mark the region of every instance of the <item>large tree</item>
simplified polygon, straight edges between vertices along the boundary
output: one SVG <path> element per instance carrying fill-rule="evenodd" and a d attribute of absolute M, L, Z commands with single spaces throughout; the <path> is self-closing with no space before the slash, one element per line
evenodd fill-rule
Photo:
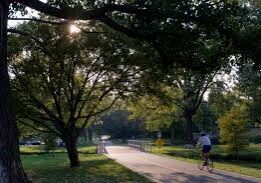
<path fill-rule="evenodd" d="M 148 96 L 138 97 L 138 105 L 134 103 L 133 107 L 129 109 L 134 112 L 133 116 L 140 117 L 146 119 L 147 123 L 150 128 L 158 128 L 164 126 L 164 125 L 169 126 L 173 124 L 181 117 L 185 120 L 185 139 L 186 143 L 193 143 L 193 138 L 192 133 L 195 126 L 193 122 L 193 118 L 198 110 L 203 100 L 204 95 L 214 82 L 213 80 L 216 74 L 216 72 L 209 74 L 204 74 L 189 72 L 182 70 L 178 73 L 173 73 L 166 78 L 164 77 L 157 76 L 157 80 L 154 80 L 154 84 L 148 84 L 142 89 L 148 93 Z M 155 72 L 153 77 L 154 78 L 155 74 Z"/>
<path fill-rule="evenodd" d="M 128 102 L 128 109 L 131 113 L 130 118 L 133 119 L 138 119 L 142 121 L 145 125 L 146 129 L 152 132 L 159 131 L 166 131 L 169 127 L 170 131 L 170 139 L 173 144 L 174 142 L 176 124 L 179 120 L 180 113 L 178 110 L 177 106 L 175 104 L 169 105 L 171 104 L 165 104 L 161 99 L 156 96 L 148 94 L 144 94 L 146 95 L 139 96 L 134 98 Z M 172 93 L 175 95 L 175 92 Z"/>
<path fill-rule="evenodd" d="M 215 78 L 217 71 L 209 74 L 204 74 L 186 71 L 184 70 L 180 70 L 173 73 L 166 78 L 159 78 L 158 82 L 154 82 L 154 85 L 147 86 L 147 91 L 151 94 L 157 96 L 158 99 L 162 101 L 164 105 L 171 106 L 175 106 L 178 108 L 180 116 L 182 116 L 185 120 L 185 140 L 188 144 L 193 142 L 193 138 L 192 134 L 193 130 L 193 117 L 196 113 L 200 106 L 206 91 L 210 88 L 214 81 L 214 76 Z"/>
<path fill-rule="evenodd" d="M 106 24 L 114 29 L 134 38 L 145 40 L 154 47 L 158 51 L 161 58 L 160 62 L 166 61 L 176 63 L 190 67 L 194 63 L 196 68 L 200 68 L 199 65 L 207 66 L 204 62 L 200 64 L 177 59 L 173 59 L 176 54 L 171 53 L 182 53 L 182 48 L 187 49 L 181 43 L 187 42 L 186 36 L 192 32 L 184 29 L 189 29 L 194 30 L 193 26 L 199 28 L 198 30 L 203 30 L 203 34 L 210 34 L 219 32 L 218 37 L 223 37 L 226 45 L 231 45 L 235 46 L 252 57 L 260 58 L 260 52 L 255 44 L 245 44 L 244 39 L 250 43 L 257 40 L 251 35 L 260 35 L 260 29 L 254 29 L 250 26 L 244 26 L 247 31 L 238 39 L 240 31 L 237 26 L 235 30 L 233 25 L 240 25 L 238 18 L 241 15 L 254 21 L 252 17 L 256 17 L 260 16 L 259 11 L 254 11 L 258 16 L 246 16 L 246 12 L 239 11 L 237 10 L 250 8 L 244 8 L 240 5 L 223 0 L 215 2 L 210 1 L 201 1 L 195 4 L 195 1 L 182 1 L 178 4 L 174 1 L 167 0 L 163 1 L 153 1 L 152 5 L 150 1 L 133 1 L 126 5 L 127 1 L 117 3 L 113 1 L 106 2 L 107 4 L 102 1 L 73 1 L 58 0 L 45 3 L 39 0 L 0 0 L 0 7 L 0 89 L 1 93 L 0 98 L 0 107 L 1 105 L 0 118 L 1 133 L 0 141 L 2 145 L 0 168 L 0 174 L 6 173 L 6 179 L 1 182 L 27 182 L 20 163 L 15 116 L 11 102 L 9 78 L 8 73 L 6 48 L 7 44 L 7 23 L 8 15 L 21 7 L 17 5 L 17 2 L 23 5 L 52 16 L 59 18 L 71 20 L 97 20 Z M 174 52 L 169 51 L 165 52 L 175 43 L 182 46 Z M 136 19 L 139 21 L 133 22 L 132 27 L 119 23 L 123 20 L 131 21 Z M 178 26 L 178 29 L 172 29 L 175 22 L 186 26 Z M 144 26 L 148 26 L 147 32 L 140 31 Z M 207 65 L 214 67 L 219 66 L 211 62 Z M 142 21 L 142 26 L 135 27 Z M 191 43 L 198 38 L 190 39 Z M 230 15 L 236 15 L 232 19 Z M 162 26 L 170 24 L 172 26 Z M 152 30 L 150 25 L 154 25 Z M 168 35 L 165 39 L 163 35 Z M 251 40 L 246 38 L 251 36 Z M 180 38 L 177 42 L 175 38 Z M 197 33 L 193 35 L 202 35 Z M 153 31 L 156 26 L 157 30 Z M 176 20 L 183 20 L 186 22 L 180 21 Z M 185 34 L 182 34 L 183 30 Z"/>
<path fill-rule="evenodd" d="M 15 43 L 17 38 L 22 45 L 17 54 L 15 55 L 11 65 L 11 71 L 14 75 L 12 81 L 16 102 L 17 116 L 20 121 L 30 121 L 47 131 L 53 133 L 64 141 L 69 157 L 71 166 L 79 166 L 79 161 L 77 149 L 77 141 L 81 131 L 91 122 L 91 118 L 109 109 L 119 97 L 131 87 L 136 81 L 138 77 L 139 69 L 132 66 L 123 66 L 122 62 L 130 56 L 130 51 L 126 48 L 118 48 L 117 52 L 114 51 L 114 43 L 110 42 L 102 35 L 98 36 L 82 33 L 68 35 L 68 30 L 54 26 L 38 26 L 33 23 L 30 23 L 20 29 L 26 30 L 33 35 L 37 35 L 39 40 L 44 40 L 40 43 L 30 39 L 20 36 L 12 38 Z"/>
<path fill-rule="evenodd" d="M 23 170 L 20 158 L 18 142 L 18 136 L 16 123 L 15 119 L 15 115 L 12 104 L 11 99 L 11 92 L 8 72 L 7 65 L 7 20 L 9 12 L 9 1 L 0 1 L 0 104 L 1 108 L 0 113 L 0 127 L 1 125 L 0 140 L 1 147 L 0 156 L 0 182 L 6 183 L 11 182 L 17 183 L 20 182 L 28 182 L 27 178 Z"/>

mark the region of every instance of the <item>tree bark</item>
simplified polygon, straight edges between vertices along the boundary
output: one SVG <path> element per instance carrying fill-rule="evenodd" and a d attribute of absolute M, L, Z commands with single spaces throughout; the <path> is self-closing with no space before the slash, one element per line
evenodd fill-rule
<path fill-rule="evenodd" d="M 189 113 L 184 113 L 185 121 L 186 121 L 185 136 L 185 140 L 187 144 L 192 144 L 193 142 L 193 137 L 192 130 L 193 120 L 192 122 L 193 115 Z"/>
<path fill-rule="evenodd" d="M 176 122 L 173 122 L 170 126 L 170 140 L 171 144 L 174 144 L 175 140 L 175 124 L 174 123 Z"/>
<path fill-rule="evenodd" d="M 12 104 L 11 95 L 10 82 L 8 73 L 7 60 L 7 21 L 9 10 L 9 5 L 8 0 L 0 0 L 0 183 L 25 183 L 30 182 L 27 178 L 22 166 L 20 156 L 18 137 L 18 133 L 14 110 Z"/>
<path fill-rule="evenodd" d="M 92 142 L 92 134 L 93 136 L 92 129 L 92 124 L 89 128 L 88 126 L 88 133 L 89 141 Z"/>
<path fill-rule="evenodd" d="M 84 139 L 86 143 L 87 141 L 87 132 L 85 127 L 84 129 Z"/>
<path fill-rule="evenodd" d="M 70 167 L 76 167 L 80 166 L 79 157 L 77 149 L 77 139 L 79 138 L 75 137 L 71 136 L 73 135 L 68 135 L 68 136 L 64 138 L 65 145 L 68 153 L 68 155 L 70 162 Z"/>

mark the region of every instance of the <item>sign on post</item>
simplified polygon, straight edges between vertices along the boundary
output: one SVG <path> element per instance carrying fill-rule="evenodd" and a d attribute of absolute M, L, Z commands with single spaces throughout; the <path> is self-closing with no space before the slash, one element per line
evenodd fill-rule
<path fill-rule="evenodd" d="M 160 131 L 158 131 L 157 134 L 157 138 L 160 139 L 161 137 L 162 136 Z"/>
<path fill-rule="evenodd" d="M 155 144 L 158 148 L 160 151 L 161 147 L 165 144 L 165 141 L 161 138 L 162 136 L 161 132 L 159 130 L 157 133 L 157 141 L 156 139 Z"/>

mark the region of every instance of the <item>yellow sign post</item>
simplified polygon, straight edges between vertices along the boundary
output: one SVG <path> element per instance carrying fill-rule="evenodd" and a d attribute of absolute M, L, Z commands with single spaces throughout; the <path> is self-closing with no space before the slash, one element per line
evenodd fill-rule
<path fill-rule="evenodd" d="M 161 147 L 165 144 L 165 141 L 163 139 L 159 138 L 155 141 L 155 145 L 156 145 L 160 151 Z"/>

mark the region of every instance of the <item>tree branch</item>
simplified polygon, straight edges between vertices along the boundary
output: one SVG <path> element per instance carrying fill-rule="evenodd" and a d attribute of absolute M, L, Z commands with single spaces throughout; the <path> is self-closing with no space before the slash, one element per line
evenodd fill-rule
<path fill-rule="evenodd" d="M 197 101 L 195 105 L 195 107 L 196 111 L 199 107 L 203 99 L 204 95 L 209 88 L 213 79 L 216 74 L 216 71 L 213 75 L 209 76 L 208 80 L 206 82 L 204 87 L 203 88 L 201 94 L 199 90 L 199 96 L 198 94 L 196 99 Z"/>
<path fill-rule="evenodd" d="M 91 10 L 87 10 L 81 7 L 74 8 L 68 7 L 62 8 L 58 8 L 45 3 L 38 0 L 15 0 L 13 1 L 18 2 L 24 5 L 41 12 L 46 14 L 52 16 L 59 18 L 73 20 L 97 20 L 108 12 L 112 12 L 117 11 L 124 13 L 134 14 L 142 16 L 143 15 L 150 15 L 152 12 L 146 9 L 140 9 L 136 7 L 128 5 L 127 5 L 106 4 L 102 7 Z"/>
<path fill-rule="evenodd" d="M 81 28 L 79 28 L 83 33 L 88 34 L 104 34 L 108 33 L 106 32 L 102 31 L 104 32 L 90 31 L 86 31 L 85 29 Z"/>
<path fill-rule="evenodd" d="M 111 103 L 111 104 L 103 109 L 100 110 L 92 114 L 92 116 L 95 116 L 106 111 L 112 107 L 119 98 L 120 97 L 116 97 Z"/>
<path fill-rule="evenodd" d="M 49 56 L 53 59 L 55 60 L 56 58 L 51 55 L 53 54 L 50 54 L 48 50 L 47 50 L 43 44 L 43 42 L 36 38 L 37 37 L 32 36 L 32 34 L 19 30 L 15 29 L 11 29 L 11 28 L 6 31 L 8 32 L 21 35 L 33 40 L 34 41 L 38 44 L 43 51 L 43 52 Z"/>
<path fill-rule="evenodd" d="M 47 87 L 53 98 L 55 105 L 56 110 L 58 114 L 60 120 L 63 121 L 63 118 L 61 106 L 61 101 L 59 97 L 61 96 L 57 95 L 57 92 L 53 84 L 53 81 L 50 80 L 52 80 L 51 78 L 53 77 L 49 77 L 50 81 L 48 81 L 47 76 L 49 75 L 44 75 L 44 73 L 41 73 L 43 81 L 46 83 Z M 58 89 L 59 91 L 59 88 Z"/>
<path fill-rule="evenodd" d="M 36 22 L 49 24 L 56 25 L 62 25 L 71 23 L 67 20 L 55 21 L 41 19 L 35 18 L 14 18 L 10 17 L 9 19 L 8 17 L 8 20 L 23 21 L 32 21 Z"/>
<path fill-rule="evenodd" d="M 31 125 L 23 121 L 18 118 L 17 117 L 17 121 L 33 129 L 44 133 L 49 133 L 54 131 L 52 131 L 42 130 L 33 126 L 34 125 Z"/>
<path fill-rule="evenodd" d="M 59 128 L 58 129 L 62 130 L 64 127 L 63 121 L 60 121 L 59 117 L 55 116 L 57 115 L 55 114 L 50 110 L 40 101 L 34 96 L 31 94 L 29 94 L 32 99 L 32 100 L 35 104 L 37 108 L 42 109 L 49 117 L 54 119 L 57 124 L 59 124 Z"/>
<path fill-rule="evenodd" d="M 32 34 L 19 30 L 10 28 L 6 30 L 8 31 L 6 32 L 14 33 L 15 34 L 19 34 L 23 36 L 27 37 L 33 40 L 39 44 L 42 44 L 42 42 L 36 38 L 31 35 Z"/>
<path fill-rule="evenodd" d="M 99 20 L 115 30 L 125 34 L 126 35 L 130 37 L 143 40 L 148 39 L 147 37 L 149 36 L 139 33 L 141 32 L 135 31 L 134 31 L 119 24 L 111 18 L 105 15 L 103 15 Z"/>
<path fill-rule="evenodd" d="M 53 129 L 46 124 L 42 121 L 41 121 L 34 117 L 28 116 L 30 115 L 25 115 L 24 118 L 25 118 L 32 121 L 33 122 L 38 124 L 51 131 L 55 134 L 59 136 L 60 136 L 60 135 L 59 131 L 57 131 Z"/>

